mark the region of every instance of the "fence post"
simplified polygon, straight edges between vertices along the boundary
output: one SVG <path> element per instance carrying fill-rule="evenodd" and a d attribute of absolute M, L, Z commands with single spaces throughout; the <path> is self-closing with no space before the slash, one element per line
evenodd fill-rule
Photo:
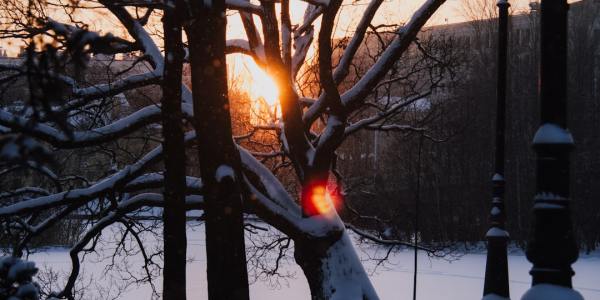
<path fill-rule="evenodd" d="M 574 273 L 571 266 L 578 258 L 578 247 L 573 234 L 569 205 L 569 166 L 569 155 L 575 143 L 567 127 L 567 19 L 568 7 L 567 0 L 542 0 L 541 5 L 541 45 L 540 92 L 541 124 L 533 139 L 533 147 L 537 155 L 537 189 L 533 208 L 534 218 L 532 231 L 526 254 L 529 261 L 534 264 L 530 272 L 532 276 L 532 286 L 523 296 L 522 300 L 583 299 L 579 293 L 572 289 L 572 277 Z"/>

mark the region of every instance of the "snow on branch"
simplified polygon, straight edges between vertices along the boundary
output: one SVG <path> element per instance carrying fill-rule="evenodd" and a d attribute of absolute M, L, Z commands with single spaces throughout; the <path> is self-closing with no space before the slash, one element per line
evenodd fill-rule
<path fill-rule="evenodd" d="M 333 75 L 336 85 L 341 82 L 347 77 L 351 63 L 364 39 L 365 34 L 383 0 L 372 0 L 364 12 L 351 40 L 343 53 L 338 65 L 335 69 Z M 326 93 L 322 93 L 317 101 L 314 105 L 310 106 L 308 110 L 304 113 L 303 120 L 307 129 L 325 109 L 324 101 L 326 97 Z"/>
<path fill-rule="evenodd" d="M 254 55 L 255 61 L 258 57 L 257 64 L 262 65 L 266 64 L 266 59 L 264 45 L 260 34 L 256 25 L 252 14 L 244 11 L 240 11 L 240 16 L 246 35 L 248 39 L 248 44 L 249 48 Z"/>
<path fill-rule="evenodd" d="M 23 187 L 17 189 L 13 191 L 4 192 L 0 193 L 0 200 L 5 199 L 3 198 L 8 198 L 25 195 L 29 194 L 42 195 L 48 195 L 51 193 L 47 190 L 42 188 L 36 187 Z"/>
<path fill-rule="evenodd" d="M 158 146 L 148 153 L 136 163 L 129 165 L 112 175 L 88 187 L 71 190 L 46 196 L 39 197 L 19 202 L 6 206 L 0 208 L 0 217 L 26 213 L 63 205 L 77 203 L 83 203 L 97 198 L 101 195 L 105 194 L 110 191 L 122 188 L 134 179 L 140 176 L 145 169 L 160 159 L 163 153 L 162 146 Z M 185 138 L 187 143 L 195 138 L 195 132 L 186 134 Z"/>
<path fill-rule="evenodd" d="M 98 84 L 87 87 L 79 87 L 76 80 L 63 74 L 55 74 L 51 69 L 47 75 L 61 81 L 71 88 L 69 96 L 76 99 L 70 101 L 65 105 L 67 108 L 74 107 L 90 101 L 102 98 L 114 96 L 129 90 L 150 85 L 159 83 L 163 74 L 156 70 L 140 74 L 132 75 L 116 81 L 104 84 Z M 0 64 L 0 70 L 20 72 L 24 76 L 28 71 L 25 62 L 17 65 Z"/>
<path fill-rule="evenodd" d="M 161 78 L 164 71 L 164 58 L 160 50 L 148 32 L 144 29 L 143 24 L 133 18 L 125 8 L 113 4 L 109 1 L 103 0 L 101 2 L 118 18 L 128 31 L 128 32 L 141 46 L 143 53 L 151 59 L 151 62 L 155 69 L 152 73 L 159 78 Z M 189 88 L 182 83 L 182 102 L 191 106 L 193 102 L 192 98 L 192 94 Z"/>
<path fill-rule="evenodd" d="M 164 185 L 164 174 L 161 172 L 156 172 L 152 173 L 147 173 L 139 176 L 128 183 L 125 188 L 126 191 L 133 191 L 145 189 L 161 189 Z M 200 178 L 190 176 L 186 176 L 186 185 L 187 189 L 191 192 L 197 193 L 201 193 L 203 185 Z"/>
<path fill-rule="evenodd" d="M 107 0 L 101 0 L 100 3 L 104 4 L 119 20 L 127 30 L 128 32 L 140 46 L 143 52 L 150 57 L 152 66 L 162 74 L 164 67 L 164 59 L 160 50 L 150 35 L 139 21 L 135 20 L 125 8 L 114 4 Z"/>
<path fill-rule="evenodd" d="M 260 6 L 250 3 L 250 1 L 238 0 L 226 0 L 226 4 L 228 9 L 231 9 L 243 11 L 255 14 L 260 16 L 263 14 L 263 10 Z"/>
<path fill-rule="evenodd" d="M 323 101 L 326 102 L 330 114 L 328 118 L 326 127 L 319 139 L 311 164 L 317 166 L 329 166 L 332 155 L 343 139 L 345 126 L 347 116 L 342 106 L 339 92 L 331 70 L 332 66 L 332 52 L 331 41 L 335 18 L 340 8 L 342 0 L 332 0 L 331 5 L 327 7 L 325 12 L 324 12 L 318 39 L 319 53 L 318 57 L 319 65 L 319 76 L 321 88 L 326 96 Z M 318 161 L 323 161 L 327 163 L 322 164 Z"/>
<path fill-rule="evenodd" d="M 82 100 L 92 100 L 104 97 L 108 97 L 117 95 L 125 91 L 149 85 L 158 83 L 162 77 L 162 73 L 158 71 L 147 72 L 147 73 L 132 75 L 128 77 L 111 83 L 95 85 L 89 87 L 81 88 L 73 87 L 72 96 L 78 98 L 82 98 Z"/>
<path fill-rule="evenodd" d="M 302 66 L 305 62 L 308 51 L 309 50 L 314 37 L 314 30 L 312 26 L 301 35 L 298 36 L 294 35 L 294 47 L 295 51 L 292 57 L 292 78 L 296 78 L 296 77 Z"/>
<path fill-rule="evenodd" d="M 330 2 L 329 0 L 301 0 L 303 1 L 316 6 L 328 6 Z"/>
<path fill-rule="evenodd" d="M 336 83 L 340 83 L 348 74 L 351 63 L 364 39 L 365 34 L 377 11 L 383 2 L 383 0 L 371 0 L 359 22 L 352 38 L 348 44 L 333 74 Z"/>
<path fill-rule="evenodd" d="M 304 17 L 303 23 L 299 26 L 293 31 L 294 36 L 297 37 L 303 35 L 307 31 L 313 29 L 313 24 L 316 19 L 322 14 L 324 10 L 324 6 L 317 6 L 310 4 L 306 9 Z"/>
<path fill-rule="evenodd" d="M 376 236 L 353 225 L 349 223 L 345 223 L 346 228 L 349 229 L 361 237 L 369 240 L 376 243 L 384 245 L 393 246 L 398 246 L 415 247 L 413 243 L 396 240 L 383 239 Z M 436 250 L 421 246 L 416 246 L 420 250 L 426 251 L 432 253 L 436 252 Z"/>
<path fill-rule="evenodd" d="M 39 22 L 45 23 L 44 30 L 51 30 L 57 35 L 65 37 L 67 40 L 68 47 L 74 49 L 84 49 L 85 45 L 89 45 L 89 52 L 100 54 L 109 54 L 122 53 L 140 50 L 136 44 L 115 36 L 110 33 L 104 35 L 91 31 L 67 24 L 49 18 L 46 20 L 39 20 Z"/>
<path fill-rule="evenodd" d="M 260 162 L 248 151 L 238 146 L 244 171 L 245 172 L 250 172 L 253 176 L 247 175 L 251 178 L 255 178 L 260 181 L 261 184 L 264 188 L 264 192 L 271 198 L 274 203 L 289 213 L 296 215 L 301 215 L 301 210 L 300 208 L 285 189 L 278 179 Z"/>
<path fill-rule="evenodd" d="M 342 95 L 342 99 L 346 107 L 351 107 L 357 103 L 361 103 L 377 84 L 381 80 L 394 64 L 402 55 L 406 51 L 421 29 L 433 14 L 446 0 L 427 0 L 413 15 L 410 21 L 405 25 L 398 29 L 392 42 L 386 49 L 375 63 L 359 81 L 355 85 Z"/>
<path fill-rule="evenodd" d="M 306 218 L 302 216 L 302 212 L 300 208 L 275 176 L 261 163 L 248 152 L 240 147 L 238 147 L 241 157 L 245 183 L 252 196 L 248 204 L 253 206 L 256 210 L 258 215 L 269 224 L 293 238 L 322 237 L 334 235 L 343 231 L 344 225 L 336 214 L 335 210 L 331 210 L 331 215 L 325 214 Z"/>
<path fill-rule="evenodd" d="M 91 146 L 111 141 L 140 129 L 149 124 L 160 121 L 160 107 L 152 105 L 143 108 L 131 114 L 108 125 L 98 128 L 85 131 L 77 131 L 72 133 L 72 138 L 68 136 L 64 133 L 48 125 L 39 123 L 31 124 L 29 118 L 20 117 L 0 109 L 0 125 L 10 128 L 15 131 L 28 133 L 57 147 L 64 148 L 71 148 Z M 185 110 L 190 113 L 191 109 L 184 104 Z"/>
<path fill-rule="evenodd" d="M 228 54 L 239 53 L 251 56 L 258 62 L 264 64 L 266 57 L 265 59 L 264 46 L 260 45 L 254 48 L 252 48 L 248 40 L 240 39 L 232 39 L 226 41 L 226 53 Z"/>
<path fill-rule="evenodd" d="M 373 116 L 365 118 L 355 122 L 348 126 L 345 130 L 345 135 L 348 136 L 360 130 L 368 127 L 372 127 L 371 129 L 375 129 L 377 125 L 374 125 L 378 122 L 384 120 L 395 113 L 401 109 L 406 107 L 414 103 L 419 100 L 423 99 L 431 94 L 431 91 L 430 91 L 414 96 L 404 101 L 400 101 L 390 106 L 388 109 Z M 390 130 L 397 129 L 399 128 L 389 127 Z"/>

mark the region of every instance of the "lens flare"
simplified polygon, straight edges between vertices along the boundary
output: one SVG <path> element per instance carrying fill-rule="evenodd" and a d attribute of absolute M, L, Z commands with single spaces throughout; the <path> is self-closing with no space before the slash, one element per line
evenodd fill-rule
<path fill-rule="evenodd" d="M 314 207 L 316 211 L 320 214 L 324 214 L 328 212 L 331 208 L 331 204 L 330 199 L 328 196 L 328 192 L 324 186 L 315 186 L 312 190 L 311 197 L 310 195 L 310 200 Z"/>
<path fill-rule="evenodd" d="M 341 198 L 338 194 L 332 191 L 338 190 L 336 188 L 330 189 L 324 184 L 314 184 L 309 187 L 306 191 L 306 195 L 303 196 L 304 202 L 303 206 L 305 215 L 309 216 L 316 215 L 325 215 L 329 214 L 333 212 L 338 208 L 341 203 Z"/>

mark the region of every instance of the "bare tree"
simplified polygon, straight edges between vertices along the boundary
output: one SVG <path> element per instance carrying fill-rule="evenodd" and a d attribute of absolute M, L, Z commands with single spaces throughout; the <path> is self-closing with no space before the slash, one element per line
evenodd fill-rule
<path fill-rule="evenodd" d="M 208 250 L 209 276 L 212 266 L 234 265 L 244 262 L 242 232 L 242 203 L 245 212 L 254 214 L 283 233 L 294 242 L 294 256 L 307 278 L 314 299 L 378 299 L 377 295 L 354 249 L 345 225 L 330 200 L 328 186 L 336 160 L 335 152 L 344 140 L 362 129 L 381 130 L 407 129 L 392 118 L 400 109 L 426 96 L 432 90 L 416 91 L 403 98 L 391 98 L 375 112 L 364 112 L 370 98 L 400 59 L 409 49 L 421 29 L 445 0 L 426 0 L 406 23 L 393 28 L 393 37 L 360 78 L 342 90 L 340 86 L 348 76 L 371 23 L 382 1 L 374 0 L 367 5 L 337 65 L 332 64 L 332 36 L 342 0 L 309 1 L 302 24 L 291 24 L 289 1 L 278 3 L 263 0 L 259 5 L 246 1 L 207 2 L 175 1 L 177 7 L 185 6 L 191 14 L 184 24 L 192 73 L 192 91 L 181 85 L 181 119 L 191 120 L 195 130 L 188 129 L 182 140 L 187 147 L 197 143 L 202 184 L 193 176 L 187 176 L 185 201 L 186 209 L 206 207 L 207 237 Z M 97 84 L 87 84 L 69 72 L 47 72 L 44 76 L 65 85 L 64 92 L 35 119 L 26 111 L 18 112 L 0 111 L 0 123 L 6 133 L 27 135 L 54 149 L 91 149 L 130 138 L 163 119 L 163 146 L 153 141 L 154 148 L 132 158 L 128 164 L 115 164 L 102 175 L 84 179 L 78 187 L 44 189 L 44 193 L 25 197 L 15 197 L 0 208 L 4 226 L 10 230 L 24 233 L 23 241 L 52 227 L 59 219 L 87 208 L 97 217 L 71 250 L 72 270 L 64 287 L 54 296 L 73 299 L 73 288 L 80 272 L 80 256 L 93 249 L 101 232 L 112 224 L 121 223 L 138 244 L 150 280 L 154 254 L 148 253 L 138 235 L 140 227 L 133 224 L 130 216 L 144 207 L 167 207 L 169 216 L 180 216 L 178 196 L 168 191 L 181 185 L 181 173 L 170 174 L 169 168 L 180 164 L 182 160 L 168 161 L 170 154 L 168 136 L 173 133 L 174 142 L 180 140 L 176 129 L 181 120 L 172 116 L 177 114 L 177 89 L 173 87 L 179 76 L 168 72 L 178 72 L 177 30 L 166 30 L 157 36 L 176 43 L 166 45 L 166 59 L 150 32 L 151 18 L 165 12 L 164 26 L 172 25 L 169 2 L 132 0 L 76 2 L 72 3 L 10 0 L 2 3 L 2 11 L 11 21 L 3 21 L 2 38 L 21 38 L 31 42 L 51 41 L 29 51 L 42 54 L 53 48 L 68 61 L 83 60 L 89 54 L 121 55 L 137 51 L 141 53 L 131 64 L 147 66 L 148 71 L 130 75 L 125 71 L 113 80 Z M 281 121 L 253 128 L 249 135 L 263 131 L 276 132 L 279 151 L 272 153 L 250 151 L 232 142 L 244 137 L 233 137 L 224 71 L 225 57 L 228 53 L 248 54 L 275 79 L 280 92 Z M 66 115 L 79 111 L 90 112 L 121 94 L 156 84 L 163 86 L 163 100 L 161 105 L 150 104 L 104 124 L 95 123 L 85 128 L 78 128 L 69 122 L 50 117 L 59 112 Z M 301 98 L 295 85 L 314 39 L 316 20 L 322 19 L 317 37 L 319 92 L 315 98 Z M 127 38 L 98 34 L 76 20 L 76 10 L 93 9 L 112 15 L 127 32 Z M 228 270 L 214 270 L 215 289 L 209 288 L 211 297 L 228 293 L 239 299 L 247 297 L 246 275 L 236 267 L 233 276 L 237 278 L 228 292 L 222 280 Z M 260 162 L 274 157 L 291 166 L 301 195 L 289 192 L 269 167 L 273 164 Z M 239 11 L 248 38 L 244 40 L 225 40 L 225 8 Z M 26 64 L 3 66 L 8 75 L 3 80 L 33 74 Z M 62 7 L 70 18 L 62 22 L 53 19 L 47 7 Z M 381 239 L 361 230 L 354 230 L 360 235 L 385 244 L 402 245 L 404 241 Z M 164 176 L 159 165 L 162 160 L 168 165 Z M 163 188 L 168 200 L 152 188 Z M 262 33 L 257 28 L 255 16 L 261 21 Z M 181 223 L 176 223 L 174 230 L 181 230 Z M 25 62 L 39 62 L 39 57 Z M 53 211 L 48 215 L 39 213 L 43 211 Z"/>
<path fill-rule="evenodd" d="M 184 18 L 182 1 L 166 1 L 165 5 L 163 22 L 165 47 L 165 55 L 168 61 L 164 68 L 162 88 L 163 92 L 161 104 L 164 142 L 163 140 L 165 173 L 164 194 L 165 204 L 163 216 L 164 224 L 164 255 L 163 286 L 163 299 L 186 299 L 186 252 L 187 248 L 186 229 L 185 188 L 186 187 L 184 130 L 183 125 L 183 115 L 181 109 L 181 90 L 184 53 L 180 20 Z"/>

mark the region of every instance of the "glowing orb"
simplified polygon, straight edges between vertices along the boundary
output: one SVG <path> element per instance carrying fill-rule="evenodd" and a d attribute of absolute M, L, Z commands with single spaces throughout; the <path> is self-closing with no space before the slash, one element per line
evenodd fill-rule
<path fill-rule="evenodd" d="M 306 193 L 303 198 L 304 200 L 303 206 L 305 215 L 309 216 L 316 215 L 325 215 L 335 211 L 336 207 L 341 203 L 341 198 L 337 194 L 330 191 L 325 184 L 314 184 L 309 187 L 306 191 Z"/>

